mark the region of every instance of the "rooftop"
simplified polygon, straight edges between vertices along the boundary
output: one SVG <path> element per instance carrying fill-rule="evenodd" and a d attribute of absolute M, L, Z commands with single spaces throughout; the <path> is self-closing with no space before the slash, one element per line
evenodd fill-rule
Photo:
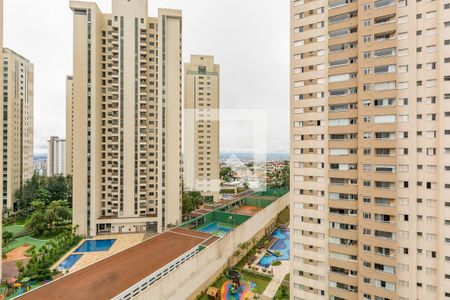
<path fill-rule="evenodd" d="M 217 238 L 205 233 L 192 231 L 181 228 L 175 228 L 173 230 L 160 234 L 122 252 L 100 261 L 85 268 L 56 280 L 19 297 L 18 299 L 36 299 L 57 300 L 61 299 L 70 300 L 93 299 L 111 299 L 148 276 L 152 274 L 192 249 L 201 245 L 207 246 L 214 242 Z"/>
<path fill-rule="evenodd" d="M 209 246 L 235 228 L 248 220 L 255 214 L 286 193 L 287 190 L 280 189 L 255 192 L 250 190 L 239 195 L 231 201 L 222 201 L 215 209 L 198 212 L 199 216 L 182 224 L 178 227 L 164 233 L 155 236 L 139 244 L 93 264 L 85 268 L 55 280 L 23 295 L 17 299 L 76 300 L 88 299 L 105 300 L 120 295 L 120 299 L 129 299 L 133 295 L 128 291 L 138 284 L 143 285 L 152 284 L 182 264 L 204 248 Z"/>

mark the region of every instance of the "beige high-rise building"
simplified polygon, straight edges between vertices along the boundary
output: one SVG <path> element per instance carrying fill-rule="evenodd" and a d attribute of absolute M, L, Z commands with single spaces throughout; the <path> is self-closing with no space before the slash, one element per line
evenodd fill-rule
<path fill-rule="evenodd" d="M 369 1 L 339 0 L 291 0 L 291 198 L 292 216 L 291 293 L 293 299 L 363 299 L 367 300 L 446 299 L 450 298 L 450 135 L 450 2 L 441 0 L 432 1 L 382 0 Z"/>
<path fill-rule="evenodd" d="M 65 167 L 66 153 L 66 140 L 60 138 L 56 136 L 52 136 L 48 141 L 48 145 L 47 168 L 47 176 L 56 176 L 60 175 L 65 176 L 66 166 Z"/>
<path fill-rule="evenodd" d="M 66 175 L 72 175 L 73 173 L 72 159 L 73 155 L 73 145 L 72 141 L 73 131 L 73 124 L 74 120 L 73 115 L 74 111 L 73 104 L 74 104 L 73 97 L 73 76 L 66 76 L 66 135 L 65 170 Z"/>
<path fill-rule="evenodd" d="M 184 113 L 185 117 L 184 148 L 184 189 L 188 191 L 200 191 L 206 202 L 217 201 L 220 199 L 220 124 L 219 116 L 220 102 L 220 66 L 214 63 L 214 56 L 198 55 L 192 55 L 190 63 L 185 64 L 184 76 L 185 84 L 185 94 Z"/>
<path fill-rule="evenodd" d="M 3 83 L 2 85 L 3 79 L 3 0 L 0 0 L 0 95 L 3 95 Z M 0 205 L 0 246 L 1 250 L 3 248 L 2 237 L 2 227 L 3 209 L 3 205 Z M 3 191 L 3 168 L 1 168 L 0 171 L 0 191 L 4 192 Z M 3 146 L 1 142 L 0 144 L 0 152 L 2 156 L 2 160 L 4 155 L 3 150 Z M 0 132 L 3 132 L 3 122 L 0 122 Z M 0 264 L 0 279 L 2 279 L 2 264 Z M 0 112 L 2 113 L 3 111 L 1 107 L 0 108 Z"/>
<path fill-rule="evenodd" d="M 25 58 L 10 49 L 3 48 L 3 103 L 1 109 L 3 128 L 2 134 L 3 154 L 2 167 L 3 171 L 2 178 L 3 183 L 2 190 L 3 208 L 4 212 L 12 212 L 17 210 L 17 204 L 14 200 L 14 192 L 23 186 L 26 181 L 32 177 L 33 173 L 33 109 L 34 97 L 33 93 L 34 77 L 34 67 L 32 63 Z"/>
<path fill-rule="evenodd" d="M 112 14 L 103 14 L 95 3 L 72 1 L 70 5 L 74 15 L 73 105 L 69 105 L 71 119 L 67 121 L 73 132 L 69 144 L 73 152 L 72 160 L 74 205 L 73 220 L 82 235 L 94 236 L 99 233 L 162 231 L 181 222 L 181 188 L 182 72 L 182 18 L 179 10 L 160 9 L 157 17 L 148 17 L 148 0 L 112 0 Z"/>

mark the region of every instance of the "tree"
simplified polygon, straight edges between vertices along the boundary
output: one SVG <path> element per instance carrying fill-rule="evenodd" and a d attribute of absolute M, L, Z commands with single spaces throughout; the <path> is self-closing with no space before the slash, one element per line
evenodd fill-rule
<path fill-rule="evenodd" d="M 45 212 L 45 217 L 48 223 L 52 229 L 56 226 L 54 225 L 61 222 L 66 222 L 71 217 L 71 213 L 66 200 L 58 200 L 50 203 Z"/>
<path fill-rule="evenodd" d="M 56 176 L 52 177 L 49 177 L 48 180 L 47 185 L 47 189 L 51 196 L 51 200 L 55 200 L 66 199 L 68 198 L 68 187 L 66 182 L 66 178 L 62 176 Z"/>
<path fill-rule="evenodd" d="M 43 187 L 39 187 L 36 193 L 36 198 L 34 199 L 41 202 L 45 205 L 48 205 L 51 201 L 51 195 L 49 191 Z"/>
<path fill-rule="evenodd" d="M 36 199 L 38 194 L 38 191 L 42 183 L 41 178 L 37 175 L 33 175 L 31 179 L 26 182 L 22 187 L 15 191 L 14 196 L 15 199 L 18 204 L 18 209 L 26 214 L 30 210 L 32 201 Z"/>
<path fill-rule="evenodd" d="M 203 203 L 203 198 L 200 192 L 183 192 L 182 199 L 182 211 L 183 215 L 187 214 L 195 210 L 200 207 Z"/>
<path fill-rule="evenodd" d="M 51 232 L 55 230 L 56 225 L 67 222 L 71 217 L 71 213 L 70 209 L 66 200 L 61 200 L 53 201 L 46 207 L 42 200 L 35 200 L 32 204 L 34 211 L 27 223 L 25 224 L 26 229 L 31 231 L 32 235 L 37 236 L 44 235 Z"/>
<path fill-rule="evenodd" d="M 13 233 L 8 231 L 4 231 L 2 237 L 3 243 L 3 247 L 7 246 L 8 245 L 13 242 L 14 242 L 15 238 L 14 240 L 14 235 Z"/>
<path fill-rule="evenodd" d="M 290 162 L 286 161 L 284 162 L 284 166 L 281 170 L 271 173 L 267 174 L 268 180 L 268 187 L 271 188 L 280 188 L 289 189 L 290 185 L 290 174 L 289 163 Z"/>
<path fill-rule="evenodd" d="M 234 179 L 234 173 L 232 169 L 230 167 L 226 166 L 225 167 L 221 167 L 220 172 L 220 179 L 225 182 L 232 182 Z"/>
<path fill-rule="evenodd" d="M 36 236 L 40 236 L 46 234 L 48 231 L 48 225 L 46 217 L 44 213 L 40 210 L 35 210 L 25 225 L 25 228 L 30 231 L 31 231 L 32 235 Z"/>

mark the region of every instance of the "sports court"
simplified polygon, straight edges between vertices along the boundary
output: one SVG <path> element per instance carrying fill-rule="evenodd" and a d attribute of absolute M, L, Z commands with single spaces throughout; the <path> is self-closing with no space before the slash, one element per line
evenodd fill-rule
<path fill-rule="evenodd" d="M 256 206 L 252 206 L 244 205 L 242 206 L 237 208 L 232 211 L 233 213 L 238 214 L 249 216 L 252 216 L 256 214 L 263 209 L 263 208 Z"/>

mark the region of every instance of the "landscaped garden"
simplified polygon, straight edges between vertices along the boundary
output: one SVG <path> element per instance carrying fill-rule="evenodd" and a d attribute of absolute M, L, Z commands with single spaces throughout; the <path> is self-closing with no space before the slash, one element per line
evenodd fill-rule
<path fill-rule="evenodd" d="M 8 283 L 0 287 L 0 293 L 8 299 L 14 297 L 51 279 L 58 272 L 50 269 L 53 264 L 80 241 L 81 237 L 75 235 L 71 223 L 71 179 L 60 176 L 46 178 L 38 176 L 34 176 L 21 188 L 14 195 L 18 210 L 14 212 L 8 211 L 8 217 L 4 219 L 3 230 L 3 254 L 4 278 Z"/>
<path fill-rule="evenodd" d="M 290 294 L 289 287 L 287 286 L 281 285 L 277 291 L 275 295 L 274 300 L 285 300 L 290 299 Z"/>
<path fill-rule="evenodd" d="M 245 271 L 240 271 L 242 276 L 240 280 L 242 284 L 248 285 L 251 293 L 261 295 L 264 291 L 271 280 L 270 276 L 265 276 L 254 273 L 252 273 Z M 223 274 L 216 279 L 216 281 L 210 286 L 221 290 L 225 283 L 231 280 L 226 274 Z M 207 294 L 203 294 L 196 298 L 199 300 L 206 300 L 210 299 Z M 231 297 L 223 299 L 232 299 Z"/>
<path fill-rule="evenodd" d="M 228 277 L 226 272 L 217 278 L 206 292 L 196 298 L 200 300 L 214 299 L 213 293 L 221 295 L 221 299 L 255 299 L 262 295 L 266 296 L 267 292 L 271 290 L 270 297 L 277 299 L 289 299 L 289 289 L 288 285 L 289 277 L 288 270 L 286 270 L 286 264 L 282 265 L 282 261 L 289 261 L 290 237 L 289 229 L 283 229 L 288 226 L 289 218 L 289 208 L 285 208 L 279 215 L 276 223 L 282 225 L 283 228 L 269 227 L 273 230 L 259 240 L 254 239 L 245 243 L 240 244 L 234 253 L 234 257 L 240 259 L 233 269 L 239 271 L 242 276 L 240 281 L 241 285 L 236 286 L 236 283 Z M 273 278 L 279 278 L 280 282 L 284 278 L 282 285 L 278 288 L 278 284 L 271 283 Z M 270 283 L 271 287 L 266 290 Z M 229 294 L 229 297 L 223 297 Z"/>

